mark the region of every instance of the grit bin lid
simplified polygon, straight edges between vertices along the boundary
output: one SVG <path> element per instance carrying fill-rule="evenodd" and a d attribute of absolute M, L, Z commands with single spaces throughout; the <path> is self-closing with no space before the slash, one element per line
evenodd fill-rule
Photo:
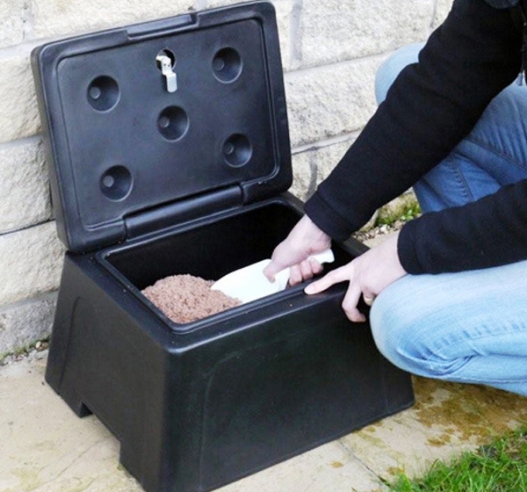
<path fill-rule="evenodd" d="M 51 189 L 59 236 L 71 252 L 85 252 L 116 243 L 159 227 L 159 221 L 177 223 L 207 212 L 249 204 L 284 191 L 290 186 L 292 178 L 287 117 L 277 29 L 273 5 L 267 2 L 255 2 L 241 6 L 185 14 L 171 18 L 49 43 L 35 50 L 32 59 L 45 136 L 48 141 Z"/>

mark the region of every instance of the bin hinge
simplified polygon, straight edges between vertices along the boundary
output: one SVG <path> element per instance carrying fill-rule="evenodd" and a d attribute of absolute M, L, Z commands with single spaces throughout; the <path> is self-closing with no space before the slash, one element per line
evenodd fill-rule
<path fill-rule="evenodd" d="M 239 185 L 230 187 L 183 199 L 131 214 L 124 218 L 127 240 L 165 229 L 207 217 L 220 212 L 239 207 L 243 205 L 243 191 Z"/>

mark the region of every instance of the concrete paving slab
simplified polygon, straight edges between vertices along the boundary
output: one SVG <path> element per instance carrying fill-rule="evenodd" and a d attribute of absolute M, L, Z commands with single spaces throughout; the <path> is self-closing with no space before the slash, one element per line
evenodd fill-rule
<path fill-rule="evenodd" d="M 364 428 L 340 440 L 350 451 L 383 480 L 391 481 L 399 473 L 403 472 L 410 476 L 420 475 L 436 460 L 449 460 L 465 451 L 474 449 L 495 437 L 517 428 L 527 422 L 527 399 L 510 393 L 482 386 L 455 384 L 421 378 L 414 378 L 414 389 L 416 397 L 416 404 L 406 411 Z"/>
<path fill-rule="evenodd" d="M 0 491 L 5 492 L 108 492 L 138 492 L 142 490 L 138 482 L 119 465 L 119 443 L 95 416 L 79 419 L 44 381 L 45 353 L 39 353 L 39 358 L 27 359 L 0 368 Z M 376 475 L 339 442 L 335 441 L 222 488 L 220 492 L 252 492 L 259 489 L 268 492 L 366 492 L 383 490 L 383 486 Z"/>
<path fill-rule="evenodd" d="M 142 490 L 138 483 L 121 468 L 118 462 L 119 444 L 95 417 L 79 419 L 44 382 L 45 358 L 38 360 L 24 360 L 0 368 L 0 492 L 49 492 L 61 491 L 68 492 L 87 491 L 138 492 Z"/>
<path fill-rule="evenodd" d="M 252 492 L 256 491 L 275 492 L 361 492 L 382 491 L 386 489 L 376 475 L 349 452 L 343 445 L 336 441 L 315 449 L 297 457 L 222 488 L 217 492 Z"/>
<path fill-rule="evenodd" d="M 487 441 L 493 436 L 515 428 L 527 421 L 527 399 L 497 390 L 477 386 L 450 384 L 415 377 L 414 384 L 417 402 L 414 407 L 342 438 L 220 489 L 221 492 L 253 492 L 257 490 L 268 492 L 375 492 L 387 491 L 382 481 L 390 481 L 400 470 L 410 474 L 422 473 L 435 459 L 447 459 Z M 80 420 L 43 380 L 47 353 L 43 352 L 0 368 L 0 492 L 141 492 L 141 486 L 119 465 L 119 443 L 94 415 Z"/>

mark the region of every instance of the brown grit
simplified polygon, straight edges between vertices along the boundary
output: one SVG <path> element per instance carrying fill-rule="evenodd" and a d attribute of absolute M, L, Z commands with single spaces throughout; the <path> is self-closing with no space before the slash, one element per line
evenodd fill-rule
<path fill-rule="evenodd" d="M 210 288 L 214 282 L 190 275 L 175 275 L 158 280 L 155 284 L 144 289 L 142 293 L 171 320 L 177 323 L 187 323 L 201 319 L 241 304 L 240 300 L 232 298 L 221 292 Z"/>

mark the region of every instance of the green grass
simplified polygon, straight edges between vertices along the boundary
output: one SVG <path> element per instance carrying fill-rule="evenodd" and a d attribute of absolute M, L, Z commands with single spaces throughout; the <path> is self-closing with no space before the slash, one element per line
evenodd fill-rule
<path fill-rule="evenodd" d="M 500 438 L 488 445 L 482 447 L 476 452 L 463 454 L 456 460 L 449 464 L 441 462 L 435 462 L 427 474 L 419 479 L 412 480 L 402 474 L 397 480 L 389 486 L 392 492 L 517 492 L 527 491 L 527 426 L 522 429 Z"/>
<path fill-rule="evenodd" d="M 407 199 L 402 205 L 394 209 L 388 207 L 384 207 L 379 210 L 379 215 L 376 222 L 376 226 L 383 225 L 393 226 L 397 222 L 407 222 L 417 217 L 421 214 L 421 210 L 417 200 Z"/>
<path fill-rule="evenodd" d="M 49 339 L 51 338 L 47 337 L 42 339 L 33 341 L 26 345 L 13 350 L 8 352 L 0 353 L 0 366 L 6 357 L 15 356 L 24 356 L 35 350 L 40 351 L 47 349 L 49 345 Z"/>

